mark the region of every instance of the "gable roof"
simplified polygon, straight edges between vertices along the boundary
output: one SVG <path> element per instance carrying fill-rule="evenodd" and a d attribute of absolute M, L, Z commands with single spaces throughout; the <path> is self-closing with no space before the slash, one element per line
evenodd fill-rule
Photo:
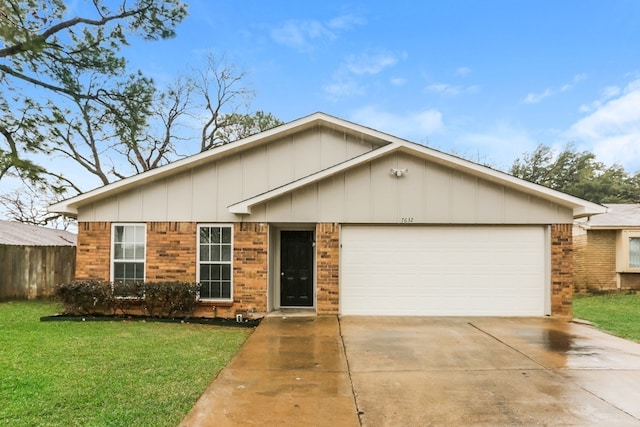
<path fill-rule="evenodd" d="M 640 204 L 605 204 L 607 211 L 606 213 L 592 217 L 585 221 L 577 222 L 578 225 L 586 229 L 611 229 L 634 228 L 640 228 Z"/>
<path fill-rule="evenodd" d="M 300 132 L 320 126 L 343 132 L 375 143 L 380 146 L 369 152 L 268 191 L 231 204 L 228 208 L 231 213 L 241 215 L 250 213 L 251 207 L 331 176 L 345 171 L 392 153 L 401 151 L 441 165 L 449 167 L 557 204 L 572 209 L 574 218 L 586 217 L 606 212 L 605 207 L 535 184 L 520 179 L 488 167 L 484 166 L 360 125 L 322 113 L 316 113 L 238 141 L 182 159 L 165 166 L 127 178 L 55 204 L 49 207 L 50 211 L 76 216 L 80 207 L 123 192 L 142 184 L 166 178 L 192 168 Z"/>
<path fill-rule="evenodd" d="M 68 231 L 53 229 L 12 221 L 0 221 L 0 245 L 29 246 L 76 246 L 77 235 Z"/>

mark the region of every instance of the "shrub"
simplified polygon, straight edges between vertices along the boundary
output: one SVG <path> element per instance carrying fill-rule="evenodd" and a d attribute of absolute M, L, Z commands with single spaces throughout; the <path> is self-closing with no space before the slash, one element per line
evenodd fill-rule
<path fill-rule="evenodd" d="M 197 293 L 199 289 L 199 285 L 195 283 L 175 282 L 162 282 L 158 283 L 145 283 L 144 306 L 147 312 L 151 316 L 165 317 L 182 316 L 191 316 L 195 309 L 197 302 Z"/>
<path fill-rule="evenodd" d="M 153 282 L 145 283 L 141 282 L 115 283 L 103 281 L 90 280 L 86 281 L 75 281 L 70 283 L 59 285 L 55 288 L 54 297 L 62 302 L 66 314 L 73 315 L 117 314 L 128 315 L 136 313 L 146 313 L 150 316 L 159 317 L 188 317 L 193 315 L 197 302 L 197 293 L 199 289 L 199 285 L 195 283 L 177 282 Z"/>
<path fill-rule="evenodd" d="M 86 281 L 75 281 L 65 284 L 61 284 L 55 287 L 54 292 L 54 297 L 62 303 L 66 314 L 79 315 L 103 314 L 113 312 L 113 295 L 111 283 L 102 281 L 92 280 Z"/>
<path fill-rule="evenodd" d="M 113 304 L 113 313 L 118 314 L 127 315 L 134 314 L 136 309 L 140 311 L 141 300 L 144 296 L 144 292 L 145 284 L 142 282 L 127 282 L 125 283 L 119 282 L 110 283 L 113 293 L 112 306 Z"/>

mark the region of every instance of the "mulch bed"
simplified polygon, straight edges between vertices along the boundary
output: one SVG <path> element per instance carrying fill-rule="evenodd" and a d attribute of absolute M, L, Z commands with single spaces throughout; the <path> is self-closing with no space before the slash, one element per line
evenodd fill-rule
<path fill-rule="evenodd" d="M 84 316 L 76 315 L 58 314 L 39 318 L 41 322 L 56 321 L 86 322 L 97 321 L 131 321 L 148 322 L 171 323 L 194 324 L 200 324 L 235 327 L 244 327 L 248 328 L 257 327 L 262 319 L 245 319 L 241 322 L 237 322 L 235 319 L 217 318 L 192 317 L 188 318 L 161 318 L 145 316 L 128 315 L 124 316 L 108 315 L 88 315 Z"/>

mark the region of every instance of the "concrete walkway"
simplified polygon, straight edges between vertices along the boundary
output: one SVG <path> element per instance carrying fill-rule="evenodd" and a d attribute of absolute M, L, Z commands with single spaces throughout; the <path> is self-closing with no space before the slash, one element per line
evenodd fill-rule
<path fill-rule="evenodd" d="M 269 317 L 264 320 L 233 360 L 213 382 L 180 425 L 184 427 L 219 426 L 392 426 L 445 425 L 450 426 L 549 425 L 582 426 L 597 425 L 640 426 L 640 345 L 608 335 L 590 327 L 544 318 L 413 318 L 329 317 Z"/>
<path fill-rule="evenodd" d="M 228 426 L 320 426 L 341 427 L 360 426 L 337 318 L 333 316 L 303 317 L 266 317 L 229 365 L 221 372 L 180 425 L 184 427 Z"/>

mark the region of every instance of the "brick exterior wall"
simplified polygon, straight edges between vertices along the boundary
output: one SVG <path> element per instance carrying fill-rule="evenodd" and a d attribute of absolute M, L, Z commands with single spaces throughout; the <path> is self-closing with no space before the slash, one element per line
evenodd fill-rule
<path fill-rule="evenodd" d="M 573 281 L 573 263 L 572 224 L 553 224 L 551 227 L 551 312 L 553 316 L 566 319 L 570 319 L 572 315 Z"/>
<path fill-rule="evenodd" d="M 197 233 L 197 224 L 192 222 L 151 222 L 147 224 L 146 237 L 146 282 L 166 282 L 171 281 L 192 282 L 196 280 Z"/>
<path fill-rule="evenodd" d="M 268 225 L 255 223 L 243 224 L 235 223 L 234 228 L 234 302 L 209 302 L 201 303 L 196 311 L 195 316 L 217 317 L 233 317 L 238 313 L 266 313 L 267 287 L 268 279 L 267 270 Z M 150 282 L 173 281 L 196 282 L 197 235 L 197 224 L 192 222 L 148 222 L 146 232 L 146 280 Z M 110 280 L 111 222 L 81 222 L 78 226 L 77 265 L 76 280 Z"/>
<path fill-rule="evenodd" d="M 233 264 L 234 274 L 234 299 L 233 314 L 240 313 L 266 313 L 267 309 L 268 272 L 268 225 L 260 223 L 235 223 L 233 241 L 234 247 L 234 260 Z"/>
<path fill-rule="evenodd" d="M 576 269 L 575 273 L 574 290 L 580 293 L 614 292 L 619 291 L 626 292 L 632 290 L 640 290 L 640 273 L 617 273 L 616 258 L 616 242 L 617 230 L 589 230 L 574 240 L 574 258 Z M 620 288 L 617 287 L 619 279 Z"/>
<path fill-rule="evenodd" d="M 640 273 L 620 273 L 620 279 L 621 289 L 625 291 L 634 290 L 640 290 Z"/>
<path fill-rule="evenodd" d="M 576 292 L 584 293 L 591 291 L 612 290 L 617 288 L 616 269 L 616 230 L 590 230 L 575 239 L 574 244 L 575 277 L 574 286 Z"/>
<path fill-rule="evenodd" d="M 317 314 L 338 314 L 339 310 L 339 263 L 340 225 L 336 223 L 318 223 L 316 226 L 316 287 Z"/>
<path fill-rule="evenodd" d="M 234 301 L 230 303 L 202 303 L 196 312 L 197 316 L 233 317 L 238 313 L 259 315 L 267 311 L 268 276 L 268 225 L 259 223 L 235 223 L 234 228 Z M 152 222 L 147 224 L 146 275 L 148 281 L 184 281 L 191 282 L 196 280 L 197 224 L 190 222 Z M 339 267 L 340 225 L 336 223 L 319 223 L 316 227 L 316 305 L 318 314 L 339 314 Z M 568 224 L 556 224 L 551 226 L 551 315 L 563 318 L 571 318 L 574 279 L 573 275 L 574 261 L 572 238 L 572 226 Z M 81 222 L 78 227 L 78 237 L 76 279 L 81 279 L 110 280 L 111 222 Z M 629 287 L 640 285 L 634 280 Z M 615 266 L 615 253 L 613 260 Z"/>
<path fill-rule="evenodd" d="M 76 271 L 75 276 L 76 280 L 101 280 L 106 281 L 110 280 L 110 262 L 111 240 L 111 222 L 79 222 L 78 229 L 76 259 Z"/>

